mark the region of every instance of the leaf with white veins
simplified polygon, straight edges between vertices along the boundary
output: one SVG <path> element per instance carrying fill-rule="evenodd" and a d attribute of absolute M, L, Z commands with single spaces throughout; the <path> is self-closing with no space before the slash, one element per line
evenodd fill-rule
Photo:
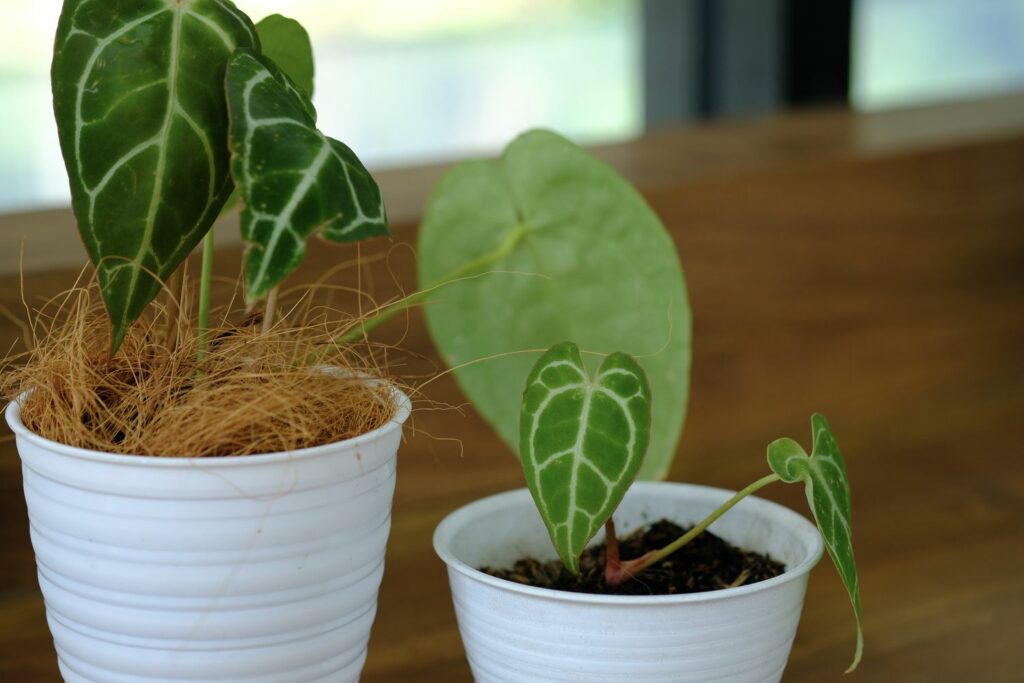
<path fill-rule="evenodd" d="M 101 289 L 112 324 L 112 350 L 117 350 L 129 327 L 159 291 L 160 281 L 170 275 L 210 228 L 231 189 L 227 143 L 227 116 L 223 82 L 227 60 L 238 47 L 258 47 L 258 39 L 250 20 L 228 0 L 198 0 L 171 2 L 166 0 L 112 1 L 66 0 L 59 21 L 51 72 L 55 115 L 79 229 L 92 262 L 96 265 Z"/>
<path fill-rule="evenodd" d="M 298 21 L 278 14 L 272 14 L 260 20 L 255 26 L 261 48 L 260 53 L 269 59 L 294 82 L 308 97 L 312 97 L 314 90 L 314 60 L 309 35 Z M 237 202 L 237 191 L 233 192 L 220 211 L 223 215 L 234 209 Z"/>
<path fill-rule="evenodd" d="M 348 146 L 321 133 L 316 127 L 316 114 L 310 99 L 272 62 L 248 50 L 239 50 L 229 61 L 226 82 L 229 102 L 231 165 L 232 174 L 243 201 L 242 234 L 247 244 L 245 266 L 248 301 L 258 300 L 296 268 L 305 256 L 307 238 L 317 230 L 330 241 L 351 242 L 388 233 L 381 192 L 370 174 Z"/>
<path fill-rule="evenodd" d="M 852 543 L 851 511 L 851 496 L 845 463 L 828 423 L 822 415 L 816 413 L 812 417 L 813 450 L 810 458 L 796 440 L 781 438 L 769 444 L 767 457 L 770 468 L 786 483 L 804 481 L 807 499 L 827 549 L 849 594 L 856 618 L 857 640 L 854 658 L 847 672 L 856 669 L 863 655 L 863 639 L 859 585 Z"/>
<path fill-rule="evenodd" d="M 570 572 L 578 573 L 578 558 L 584 547 L 616 509 L 638 472 L 650 440 L 651 396 L 646 375 L 635 359 L 623 353 L 612 353 L 605 358 L 593 380 L 588 376 L 577 346 L 569 341 L 554 346 L 542 355 L 531 371 L 523 397 L 520 421 L 520 449 L 527 483 L 559 555 Z"/>

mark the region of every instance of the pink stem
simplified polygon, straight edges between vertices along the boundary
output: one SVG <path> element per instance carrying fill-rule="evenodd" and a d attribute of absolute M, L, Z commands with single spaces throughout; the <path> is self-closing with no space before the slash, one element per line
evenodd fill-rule
<path fill-rule="evenodd" d="M 619 547 L 613 519 L 610 517 L 605 523 L 606 535 L 606 555 L 605 580 L 608 585 L 617 585 L 622 582 L 621 573 L 621 565 Z"/>
<path fill-rule="evenodd" d="M 621 561 L 619 544 L 617 538 L 613 519 L 609 518 L 605 523 L 606 535 L 606 563 L 604 576 L 606 584 L 612 586 L 617 586 L 630 579 L 639 571 L 644 568 L 649 558 L 658 551 L 651 551 L 635 559 L 625 561 Z"/>

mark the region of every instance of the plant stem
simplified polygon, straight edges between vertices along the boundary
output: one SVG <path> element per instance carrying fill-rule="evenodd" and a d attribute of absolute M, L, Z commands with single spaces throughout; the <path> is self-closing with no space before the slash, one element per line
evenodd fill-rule
<path fill-rule="evenodd" d="M 773 473 L 754 482 L 738 492 L 691 529 L 673 542 L 659 550 L 649 552 L 638 558 L 620 563 L 618 572 L 610 574 L 606 565 L 606 582 L 610 585 L 617 585 L 634 576 L 648 567 L 664 559 L 684 546 L 704 531 L 719 518 L 743 499 L 764 487 L 781 479 L 778 475 Z"/>
<path fill-rule="evenodd" d="M 527 228 L 524 224 L 519 224 L 497 248 L 464 264 L 441 278 L 431 286 L 417 291 L 401 300 L 383 307 L 368 319 L 332 340 L 333 344 L 346 344 L 356 341 L 396 315 L 419 303 L 435 290 L 454 281 L 482 273 L 488 268 L 508 256 L 525 236 Z"/>
<path fill-rule="evenodd" d="M 184 272 L 187 260 L 171 273 L 165 284 L 167 304 L 166 313 L 165 342 L 170 349 L 176 348 L 182 301 L 181 296 L 184 279 Z"/>
<path fill-rule="evenodd" d="M 263 334 L 267 334 L 273 327 L 275 317 L 279 292 L 279 287 L 275 286 L 269 291 L 266 302 L 264 312 L 261 329 Z"/>
<path fill-rule="evenodd" d="M 613 517 L 609 517 L 605 523 L 606 537 L 606 550 L 605 581 L 610 585 L 617 585 L 622 582 L 618 578 L 621 574 L 621 566 L 619 546 L 616 533 Z"/>
<path fill-rule="evenodd" d="M 197 360 L 201 362 L 207 353 L 209 343 L 208 334 L 210 326 L 210 317 L 213 264 L 214 252 L 214 239 L 212 228 L 205 236 L 203 244 L 202 260 L 200 280 L 198 322 L 198 341 Z"/>

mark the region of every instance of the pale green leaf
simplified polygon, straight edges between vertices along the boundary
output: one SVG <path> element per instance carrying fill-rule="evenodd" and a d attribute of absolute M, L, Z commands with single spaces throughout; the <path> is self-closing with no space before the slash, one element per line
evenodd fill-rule
<path fill-rule="evenodd" d="M 621 350 L 638 357 L 659 400 L 654 407 L 651 445 L 639 477 L 664 478 L 673 459 L 686 410 L 690 360 L 690 311 L 682 272 L 673 242 L 658 218 L 635 189 L 613 169 L 562 137 L 547 131 L 531 131 L 513 141 L 499 160 L 465 162 L 446 174 L 431 196 L 419 236 L 419 278 L 422 289 L 445 280 L 453 273 L 473 275 L 440 288 L 425 307 L 428 326 L 437 347 L 469 399 L 512 448 L 518 447 L 519 400 L 515 390 L 528 376 L 533 358 L 525 354 L 503 355 L 528 349 L 546 348 L 564 339 L 573 339 L 585 349 L 603 353 Z"/>
<path fill-rule="evenodd" d="M 827 549 L 849 594 L 855 615 L 857 632 L 857 642 L 853 661 L 848 671 L 854 670 L 860 662 L 863 652 L 863 638 L 859 586 L 852 542 L 851 501 L 850 489 L 844 460 L 827 421 L 822 415 L 812 415 L 813 450 L 810 458 L 798 443 L 788 438 L 777 439 L 768 446 L 768 461 L 770 468 L 786 482 L 804 481 L 807 499 Z"/>
<path fill-rule="evenodd" d="M 522 400 L 520 423 L 520 447 L 526 480 L 557 551 L 570 572 L 578 573 L 578 558 L 587 543 L 616 509 L 638 472 L 650 439 L 651 395 L 646 375 L 635 359 L 623 353 L 612 353 L 605 358 L 593 379 L 589 377 L 577 346 L 569 341 L 554 346 L 541 356 L 530 373 Z"/>
<path fill-rule="evenodd" d="M 306 96 L 312 98 L 314 91 L 314 64 L 311 41 L 307 32 L 298 21 L 278 14 L 272 14 L 257 22 L 256 28 L 260 41 L 262 55 L 268 58 L 298 86 Z"/>
<path fill-rule="evenodd" d="M 248 301 L 259 299 L 297 267 L 305 255 L 307 238 L 317 230 L 326 240 L 349 242 L 387 233 L 387 223 L 381 193 L 370 174 L 348 146 L 321 133 L 315 126 L 315 110 L 309 98 L 271 62 L 249 50 L 239 50 L 230 61 L 227 74 L 230 125 L 231 171 L 244 205 L 241 218 L 242 235 L 246 242 L 245 269 Z"/>
<path fill-rule="evenodd" d="M 112 322 L 112 347 L 116 351 L 129 327 L 159 291 L 160 281 L 170 275 L 210 228 L 230 190 L 224 74 L 228 59 L 237 47 L 257 47 L 258 39 L 250 20 L 226 0 L 106 2 L 66 0 L 58 26 L 52 70 L 53 100 L 60 142 L 69 177 L 73 206 L 86 249 L 97 270 L 103 297 Z"/>

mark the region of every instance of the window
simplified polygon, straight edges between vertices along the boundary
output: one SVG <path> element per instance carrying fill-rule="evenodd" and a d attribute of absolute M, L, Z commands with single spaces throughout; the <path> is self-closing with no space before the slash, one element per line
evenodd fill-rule
<path fill-rule="evenodd" d="M 1024 0 L 856 0 L 854 18 L 851 101 L 859 110 L 874 110 L 953 99 L 980 97 L 1024 88 Z"/>
<path fill-rule="evenodd" d="M 533 126 L 553 127 L 585 144 L 637 136 L 642 128 L 641 0 L 339 0 L 297 0 L 284 4 L 274 0 L 237 0 L 237 4 L 256 19 L 279 10 L 301 21 L 311 32 L 317 64 L 315 101 L 324 131 L 349 143 L 371 167 L 394 166 L 497 151 L 516 133 Z M 0 212 L 67 204 L 68 190 L 51 111 L 48 72 L 60 0 L 37 0 L 33 2 L 3 3 L 0 18 Z"/>

